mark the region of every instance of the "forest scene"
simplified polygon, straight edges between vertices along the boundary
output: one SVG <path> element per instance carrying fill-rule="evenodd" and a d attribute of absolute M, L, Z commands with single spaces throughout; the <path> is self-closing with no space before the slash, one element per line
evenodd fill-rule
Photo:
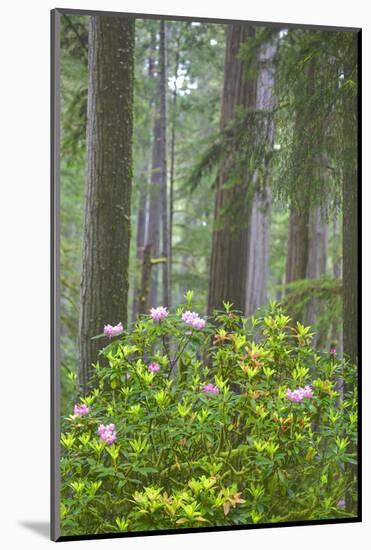
<path fill-rule="evenodd" d="M 60 520 L 62 536 L 171 530 L 353 518 L 357 516 L 358 328 L 357 32 L 276 25 L 148 17 L 62 14 L 60 18 L 60 216 L 61 404 Z"/>

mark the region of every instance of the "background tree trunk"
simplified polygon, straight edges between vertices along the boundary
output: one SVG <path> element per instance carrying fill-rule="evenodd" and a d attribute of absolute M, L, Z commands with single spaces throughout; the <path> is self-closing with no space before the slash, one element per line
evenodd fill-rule
<path fill-rule="evenodd" d="M 320 206 L 311 210 L 309 217 L 309 231 L 308 254 L 308 258 L 306 275 L 307 279 L 317 279 L 326 273 L 327 255 L 327 225 L 323 217 Z M 313 326 L 322 310 L 323 306 L 319 298 L 313 298 L 310 302 L 306 304 L 304 312 L 304 324 Z M 317 346 L 321 344 L 321 340 L 327 335 L 321 334 L 319 330 L 317 329 L 313 338 L 313 345 Z"/>
<path fill-rule="evenodd" d="M 310 188 L 315 177 L 318 161 L 318 157 L 308 129 L 311 118 L 310 112 L 316 71 L 315 61 L 313 57 L 305 66 L 306 83 L 304 91 L 304 98 L 299 104 L 296 111 L 293 140 L 304 150 L 304 168 L 298 176 L 298 188 L 291 200 L 289 225 L 288 246 L 286 265 L 286 284 L 306 278 L 308 265 L 309 243 L 310 239 L 309 232 L 311 205 Z M 304 308 L 297 308 L 296 314 L 292 313 L 293 321 L 303 322 Z M 291 292 L 286 289 L 286 293 Z"/>
<path fill-rule="evenodd" d="M 148 314 L 150 308 L 149 299 L 150 295 L 151 273 L 152 269 L 151 258 L 151 248 L 149 244 L 143 249 L 142 259 L 141 280 L 141 284 L 138 296 L 138 315 L 144 314 Z"/>
<path fill-rule="evenodd" d="M 336 244 L 336 248 L 334 252 L 333 263 L 333 279 L 342 279 L 342 258 L 343 260 L 342 251 L 342 245 L 341 247 L 342 240 L 340 234 L 342 231 L 341 222 L 339 218 L 335 218 L 332 225 L 333 240 Z M 340 324 L 336 322 L 335 318 L 332 324 L 330 349 L 335 347 L 340 357 L 343 357 L 343 323 Z"/>
<path fill-rule="evenodd" d="M 357 95 L 351 85 L 343 91 L 343 142 L 344 146 L 343 155 L 344 162 L 343 169 L 343 298 L 343 333 L 344 353 L 352 362 L 356 363 L 358 359 L 358 190 L 357 167 Z M 353 37 L 354 42 L 346 57 L 344 69 L 344 82 L 357 82 L 357 34 Z"/>
<path fill-rule="evenodd" d="M 269 188 L 262 192 L 257 192 L 254 196 L 251 214 L 250 224 L 247 269 L 246 315 L 253 315 L 257 308 L 267 303 L 267 288 L 269 261 L 270 227 L 271 201 L 271 192 Z"/>
<path fill-rule="evenodd" d="M 125 325 L 127 321 L 128 273 L 130 234 L 130 213 L 132 174 L 133 89 L 134 75 L 134 18 L 94 16 L 90 18 L 89 39 L 89 68 L 87 142 L 87 169 L 83 256 L 80 299 L 81 303 L 79 326 L 79 357 L 78 380 L 85 390 L 89 379 L 91 364 L 97 361 L 98 351 L 103 342 L 90 339 L 101 332 L 105 323 L 115 324 L 121 321 Z"/>
<path fill-rule="evenodd" d="M 357 135 L 358 131 L 357 124 L 357 95 L 355 91 L 358 78 L 357 69 L 357 42 L 358 36 L 354 34 L 352 46 L 347 53 L 344 65 L 343 113 L 343 220 L 343 337 L 344 355 L 354 364 L 358 364 L 358 231 L 358 188 L 357 165 Z M 347 464 L 348 476 L 350 480 L 357 479 L 357 465 Z M 351 493 L 347 493 L 346 498 L 346 511 L 351 511 L 356 504 Z M 352 386 L 345 384 L 345 392 L 353 390 Z"/>
<path fill-rule="evenodd" d="M 151 173 L 149 191 L 149 202 L 148 229 L 146 246 L 150 246 L 152 258 L 158 258 L 160 253 L 161 204 L 161 117 L 159 101 L 159 97 L 157 92 L 154 101 L 153 130 L 152 153 Z M 156 307 L 158 298 L 159 272 L 159 267 L 155 264 L 151 272 L 150 299 L 149 297 L 150 307 Z M 154 60 L 153 58 L 149 60 L 149 75 L 157 84 L 159 80 L 159 73 L 155 73 Z M 151 44 L 156 44 L 156 33 L 152 32 Z"/>
<path fill-rule="evenodd" d="M 170 183 L 169 206 L 169 283 L 171 288 L 173 261 L 173 238 L 174 216 L 174 198 L 175 176 L 175 166 L 176 144 L 176 133 L 177 111 L 177 95 L 178 97 L 177 83 L 179 67 L 179 62 L 180 36 L 178 35 L 176 43 L 174 77 L 174 82 L 172 96 L 172 111 L 171 132 L 170 155 Z M 169 306 L 171 305 L 172 297 L 170 291 L 169 300 Z"/>
<path fill-rule="evenodd" d="M 260 189 L 255 192 L 253 200 L 250 223 L 247 262 L 247 282 L 245 315 L 252 315 L 256 310 L 267 302 L 267 287 L 269 264 L 270 229 L 271 223 L 271 205 L 272 201 L 270 189 L 267 185 L 264 189 Z M 273 148 L 274 134 L 274 123 L 272 113 L 274 106 L 274 70 L 273 61 L 278 47 L 273 43 L 264 47 L 260 53 L 259 58 L 260 69 L 257 80 L 256 105 L 257 110 L 265 111 L 267 115 L 266 126 L 266 141 L 268 158 Z M 266 163 L 266 171 L 269 172 L 269 157 Z M 267 183 L 267 173 L 265 177 Z"/>
<path fill-rule="evenodd" d="M 308 258 L 309 234 L 309 208 L 304 205 L 301 210 L 291 204 L 290 212 L 287 256 L 286 267 L 286 284 L 290 283 L 296 280 L 305 278 L 306 274 Z"/>
<path fill-rule="evenodd" d="M 136 233 L 136 256 L 138 273 L 140 273 L 142 264 L 144 249 L 147 237 L 146 233 L 147 225 L 147 215 L 148 181 L 148 164 L 146 164 L 143 171 L 143 180 L 141 184 L 138 209 Z M 136 274 L 135 283 L 133 290 L 132 315 L 132 321 L 135 322 L 138 311 L 138 300 L 140 283 L 138 274 Z"/>
<path fill-rule="evenodd" d="M 161 20 L 160 25 L 160 82 L 159 80 L 160 110 L 161 146 L 161 205 L 162 211 L 161 215 L 162 237 L 162 256 L 164 259 L 162 274 L 163 305 L 168 307 L 170 302 L 169 260 L 170 255 L 169 246 L 169 233 L 167 176 L 167 142 L 166 138 L 167 118 L 167 85 L 166 34 L 166 25 L 164 20 Z"/>
<path fill-rule="evenodd" d="M 216 193 L 210 269 L 210 281 L 208 303 L 208 314 L 211 314 L 213 310 L 223 308 L 223 301 L 228 301 L 234 304 L 234 308 L 241 311 L 245 310 L 246 290 L 246 275 L 249 209 L 248 204 L 248 193 L 249 183 L 247 173 L 245 182 L 237 183 L 228 189 L 224 187 L 228 181 L 234 160 L 230 158 L 230 165 L 225 167 L 219 175 Z M 250 108 L 255 106 L 256 96 L 256 80 L 247 80 L 245 63 L 238 57 L 241 45 L 255 35 L 255 30 L 247 24 L 241 23 L 236 23 L 229 26 L 226 47 L 224 81 L 221 120 L 222 129 L 234 118 L 236 107 Z M 224 210 L 232 206 L 237 210 L 240 221 L 232 218 L 232 223 L 225 223 Z"/>

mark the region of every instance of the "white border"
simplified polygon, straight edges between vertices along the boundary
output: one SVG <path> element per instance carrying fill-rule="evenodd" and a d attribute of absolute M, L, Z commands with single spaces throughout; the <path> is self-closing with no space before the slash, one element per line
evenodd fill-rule
<path fill-rule="evenodd" d="M 1 258 L 1 321 L 2 349 L 0 369 L 1 375 L 1 508 L 1 542 L 5 549 L 25 547 L 35 549 L 54 544 L 34 530 L 44 530 L 49 518 L 49 192 L 49 65 L 50 9 L 57 7 L 198 16 L 341 26 L 363 27 L 364 169 L 364 182 L 370 181 L 370 111 L 367 100 L 371 93 L 370 20 L 365 0 L 298 2 L 294 0 L 267 0 L 263 2 L 244 2 L 233 0 L 218 4 L 210 0 L 164 1 L 85 0 L 56 3 L 45 0 L 22 1 L 1 7 L 2 28 L 0 35 L 1 74 L 0 123 L 2 142 L 0 218 Z M 332 546 L 340 550 L 356 545 L 360 549 L 366 548 L 367 535 L 370 540 L 370 500 L 367 489 L 370 485 L 369 465 L 370 447 L 370 431 L 363 435 L 364 457 L 364 524 L 288 528 L 98 541 L 71 542 L 69 547 L 76 545 L 80 548 L 124 545 L 128 548 L 170 549 L 175 544 L 181 549 L 190 547 L 201 548 L 206 544 L 217 548 L 225 546 L 285 549 L 294 546 L 304 550 Z M 370 366 L 367 332 L 371 327 L 366 314 L 371 308 L 369 285 L 370 265 L 367 248 L 371 219 L 365 207 L 371 203 L 371 186 L 365 184 L 363 190 L 363 215 L 364 339 L 363 365 L 364 425 L 369 431 L 370 406 L 366 391 L 370 386 Z"/>

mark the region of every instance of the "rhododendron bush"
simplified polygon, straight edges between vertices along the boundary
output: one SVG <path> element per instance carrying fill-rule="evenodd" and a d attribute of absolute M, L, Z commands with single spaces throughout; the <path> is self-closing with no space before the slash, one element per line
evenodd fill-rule
<path fill-rule="evenodd" d="M 63 535 L 109 532 L 138 531 L 309 520 L 354 516 L 356 512 L 356 481 L 352 465 L 356 463 L 357 405 L 355 367 L 339 359 L 336 353 L 319 353 L 312 348 L 310 329 L 297 322 L 295 326 L 276 303 L 263 316 L 246 319 L 234 312 L 230 305 L 207 320 L 192 308 L 192 293 L 187 293 L 187 303 L 173 313 L 162 307 L 154 308 L 131 328 L 106 326 L 102 336 L 101 360 L 93 369 L 90 393 L 77 398 L 71 416 L 63 420 L 61 471 L 61 518 Z"/>

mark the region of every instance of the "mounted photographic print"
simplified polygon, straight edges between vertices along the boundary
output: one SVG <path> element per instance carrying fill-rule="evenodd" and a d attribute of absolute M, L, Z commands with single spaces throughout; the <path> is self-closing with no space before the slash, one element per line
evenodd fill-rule
<path fill-rule="evenodd" d="M 358 254 L 360 146 L 359 82 L 360 29 L 225 20 L 118 13 L 57 9 L 52 11 L 52 539 L 63 540 L 361 521 L 359 445 L 360 346 L 358 317 L 360 258 Z"/>

